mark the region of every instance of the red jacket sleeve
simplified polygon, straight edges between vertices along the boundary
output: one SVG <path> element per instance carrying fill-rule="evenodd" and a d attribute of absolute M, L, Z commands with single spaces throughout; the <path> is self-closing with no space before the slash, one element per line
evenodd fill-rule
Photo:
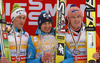
<path fill-rule="evenodd" d="M 100 48 L 100 39 L 97 33 L 96 35 L 96 52 L 97 50 L 97 53 Z"/>

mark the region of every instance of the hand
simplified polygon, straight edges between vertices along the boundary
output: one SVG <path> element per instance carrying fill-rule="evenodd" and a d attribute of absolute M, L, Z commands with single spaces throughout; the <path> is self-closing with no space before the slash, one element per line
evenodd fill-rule
<path fill-rule="evenodd" d="M 48 61 L 52 62 L 53 54 L 50 52 L 45 52 L 43 57 L 41 57 L 41 61 L 43 62 L 47 62 Z"/>
<path fill-rule="evenodd" d="M 97 52 L 93 54 L 93 58 L 96 58 L 94 59 L 99 60 L 99 53 Z"/>
<path fill-rule="evenodd" d="M 11 27 L 7 25 L 6 26 L 6 31 L 8 34 L 11 30 Z"/>
<path fill-rule="evenodd" d="M 7 59 L 9 58 L 4 57 L 1 57 L 1 62 L 0 63 L 9 63 L 11 62 Z"/>

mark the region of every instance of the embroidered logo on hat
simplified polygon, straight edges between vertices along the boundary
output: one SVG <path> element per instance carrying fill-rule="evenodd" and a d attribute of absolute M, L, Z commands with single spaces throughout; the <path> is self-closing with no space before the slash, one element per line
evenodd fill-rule
<path fill-rule="evenodd" d="M 40 14 L 40 15 L 38 19 L 38 24 L 40 29 L 42 24 L 42 23 L 49 22 L 53 23 L 53 20 L 51 15 L 47 13 L 44 13 Z"/>
<path fill-rule="evenodd" d="M 21 13 L 22 12 L 18 13 L 21 14 Z"/>
<path fill-rule="evenodd" d="M 48 18 L 51 17 L 50 14 L 44 13 L 43 16 L 44 17 Z"/>

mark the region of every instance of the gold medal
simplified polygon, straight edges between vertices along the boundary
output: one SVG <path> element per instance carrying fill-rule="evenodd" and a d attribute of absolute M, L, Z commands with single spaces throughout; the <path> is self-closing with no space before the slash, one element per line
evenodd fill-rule
<path fill-rule="evenodd" d="M 79 48 L 74 48 L 73 52 L 75 55 L 79 55 L 80 53 L 80 52 Z"/>

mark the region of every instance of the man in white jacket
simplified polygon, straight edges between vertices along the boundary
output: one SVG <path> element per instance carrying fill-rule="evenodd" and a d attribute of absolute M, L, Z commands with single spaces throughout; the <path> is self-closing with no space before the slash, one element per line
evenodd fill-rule
<path fill-rule="evenodd" d="M 26 14 L 27 15 L 25 10 L 18 5 L 19 4 L 15 4 L 14 3 L 13 8 L 11 15 L 12 25 L 10 25 L 11 29 L 11 30 L 8 34 L 8 38 L 10 49 L 11 58 L 11 63 L 15 63 L 19 62 L 22 63 L 26 63 L 26 54 L 27 46 L 29 35 L 26 31 L 25 33 L 25 30 L 23 28 L 26 18 Z M 10 63 L 10 60 L 9 62 L 8 58 L 4 57 L 1 57 L 1 63 Z"/>

